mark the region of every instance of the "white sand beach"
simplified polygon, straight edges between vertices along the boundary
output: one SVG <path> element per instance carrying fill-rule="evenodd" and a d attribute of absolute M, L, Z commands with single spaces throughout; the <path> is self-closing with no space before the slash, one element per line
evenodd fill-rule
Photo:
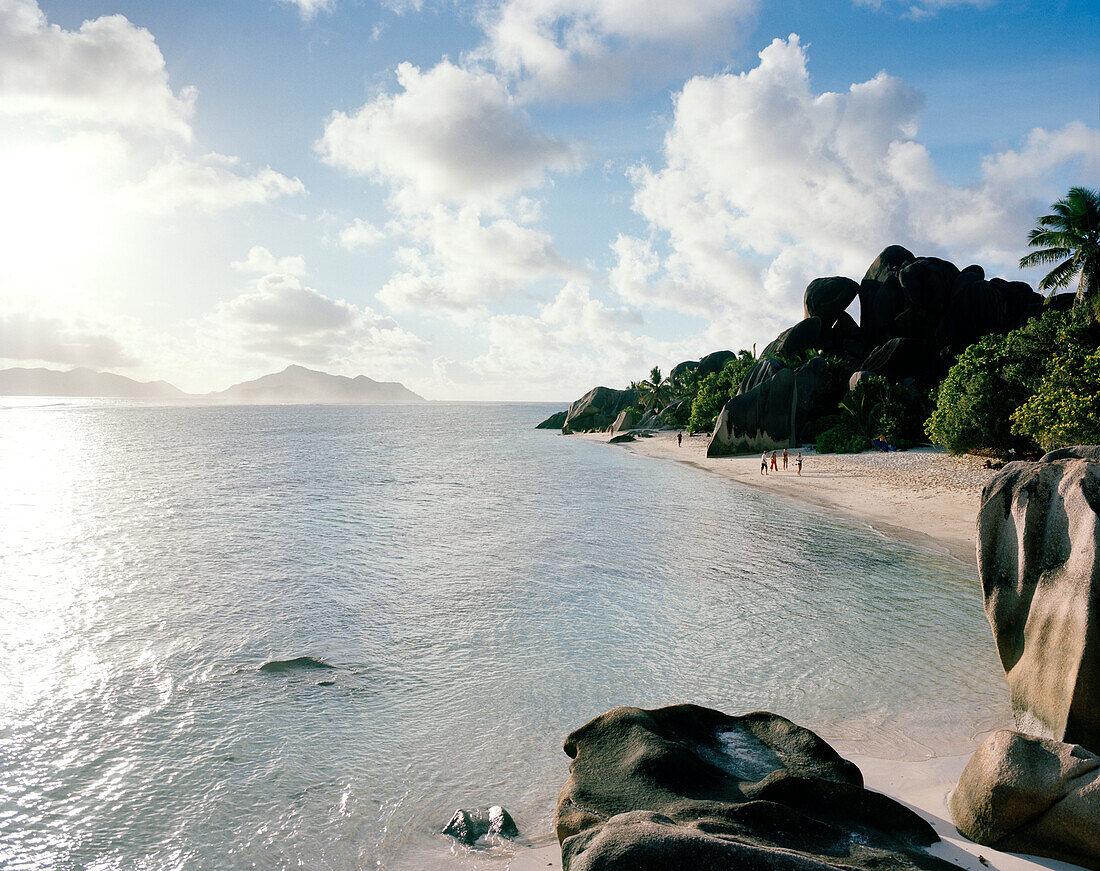
<path fill-rule="evenodd" d="M 996 473 L 982 468 L 983 459 L 953 456 L 933 447 L 893 453 L 869 452 L 856 455 L 819 455 L 804 452 L 802 476 L 797 475 L 792 451 L 786 472 L 782 470 L 781 451 L 778 472 L 760 475 L 760 455 L 718 458 L 706 458 L 707 436 L 686 437 L 678 447 L 675 433 L 664 433 L 621 444 L 624 449 L 650 457 L 681 462 L 755 488 L 766 489 L 783 498 L 799 500 L 859 524 L 973 565 L 975 560 L 975 523 L 982 488 Z M 839 753 L 859 765 L 868 788 L 880 791 L 911 807 L 932 824 L 942 840 L 930 852 L 964 869 L 1018 871 L 1026 869 L 1074 869 L 1078 866 L 1051 859 L 1004 853 L 973 843 L 961 836 L 951 822 L 946 799 L 970 755 L 936 756 L 914 761 L 875 758 L 861 754 L 857 742 L 832 741 Z M 562 867 L 557 842 L 521 851 L 506 864 L 515 871 L 540 871 Z M 606 442 L 606 433 L 581 436 Z M 973 750 L 988 736 L 975 735 Z"/>
<path fill-rule="evenodd" d="M 954 457 L 941 449 L 921 448 L 903 452 L 868 452 L 850 455 L 804 453 L 801 477 L 795 471 L 796 452 L 791 452 L 787 471 L 783 471 L 780 451 L 780 471 L 760 475 L 760 455 L 706 458 L 707 436 L 686 437 L 678 448 L 675 433 L 661 433 L 621 445 L 626 449 L 643 455 L 684 462 L 743 484 L 828 509 L 861 524 L 974 565 L 975 555 L 975 522 L 982 488 L 996 472 L 982 468 L 983 460 L 972 457 Z M 606 440 L 605 434 L 584 437 Z"/>

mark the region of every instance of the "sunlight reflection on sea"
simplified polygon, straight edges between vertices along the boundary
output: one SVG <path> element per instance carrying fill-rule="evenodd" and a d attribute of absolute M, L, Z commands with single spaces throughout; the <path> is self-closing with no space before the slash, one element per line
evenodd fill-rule
<path fill-rule="evenodd" d="M 472 868 L 495 860 L 451 855 L 452 844 L 436 833 L 456 807 L 502 802 L 528 835 L 545 837 L 568 762 L 560 747 L 566 733 L 613 705 L 697 702 L 732 712 L 772 709 L 833 738 L 861 739 L 869 751 L 911 756 L 950 751 L 1007 717 L 1003 687 L 973 575 L 950 561 L 682 467 L 532 428 L 553 406 L 434 404 L 423 406 L 210 408 L 73 403 L 0 408 L 0 534 L 0 655 L 0 866 L 7 868 L 420 868 L 426 856 Z M 308 656 L 336 667 L 259 672 L 265 662 Z"/>

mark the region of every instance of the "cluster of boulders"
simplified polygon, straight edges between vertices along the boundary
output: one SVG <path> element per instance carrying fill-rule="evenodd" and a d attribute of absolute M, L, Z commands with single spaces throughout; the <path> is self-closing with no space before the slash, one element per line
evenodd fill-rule
<path fill-rule="evenodd" d="M 937 384 L 963 350 L 987 334 L 1008 332 L 1042 311 L 1045 299 L 1024 282 L 985 277 L 983 267 L 974 264 L 963 269 L 937 257 L 920 257 L 896 244 L 885 249 L 871 265 L 861 282 L 840 275 L 811 280 L 804 294 L 804 318 L 765 347 L 756 364 L 720 414 L 708 448 L 709 456 L 791 447 L 812 441 L 811 430 L 821 391 L 834 389 L 825 382 L 825 367 L 813 359 L 801 366 L 810 350 L 842 360 L 849 370 L 849 388 L 871 373 L 922 395 Z M 638 401 L 636 391 L 598 387 L 538 426 L 568 433 L 672 428 L 685 418 L 678 401 L 640 416 L 619 416 Z M 700 378 L 720 370 L 734 354 L 725 349 L 675 366 L 670 373 L 673 381 L 693 370 Z M 1073 294 L 1061 294 L 1045 302 L 1061 309 L 1072 305 Z M 858 297 L 859 323 L 847 312 Z"/>
<path fill-rule="evenodd" d="M 888 797 L 863 789 L 861 773 L 814 733 L 770 712 L 733 716 L 691 704 L 651 710 L 623 707 L 601 715 L 567 737 L 564 750 L 573 760 L 557 806 L 556 827 L 565 871 L 656 871 L 670 868 L 865 869 L 944 869 L 952 867 L 924 850 L 939 839 L 926 821 Z M 958 831 L 974 841 L 998 849 L 1056 858 L 1100 871 L 1100 566 L 1100 445 L 1052 451 L 1037 462 L 1010 462 L 984 489 L 978 523 L 978 558 L 987 614 L 1007 676 L 1018 729 L 995 732 L 972 757 L 948 801 Z"/>
<path fill-rule="evenodd" d="M 877 257 L 860 283 L 842 276 L 818 278 L 811 282 L 804 293 L 804 319 L 782 333 L 764 349 L 759 362 L 720 414 L 708 450 L 709 456 L 792 447 L 809 441 L 815 395 L 824 387 L 821 367 L 790 366 L 812 350 L 844 360 L 851 372 L 850 386 L 872 373 L 922 394 L 940 382 L 960 352 L 985 335 L 1011 331 L 1042 311 L 1045 299 L 1025 283 L 985 277 L 983 268 L 974 264 L 962 270 L 944 259 L 916 256 L 901 246 L 889 246 Z M 1047 303 L 1060 307 L 1072 305 L 1072 294 L 1062 294 Z M 858 297 L 860 310 L 859 324 L 846 311 Z"/>
<path fill-rule="evenodd" d="M 1038 462 L 1011 462 L 984 488 L 978 520 L 978 560 L 987 614 L 1008 682 L 1017 730 L 996 732 L 972 757 L 949 801 L 958 830 L 974 841 L 1001 849 L 1047 856 L 1100 870 L 1100 698 L 1100 445 L 1051 451 Z"/>

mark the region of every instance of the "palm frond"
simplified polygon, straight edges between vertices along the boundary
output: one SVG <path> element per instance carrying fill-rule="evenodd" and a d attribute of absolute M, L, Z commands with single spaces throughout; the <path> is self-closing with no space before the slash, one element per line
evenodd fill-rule
<path fill-rule="evenodd" d="M 1052 291 L 1064 288 L 1069 286 L 1080 270 L 1080 266 L 1074 258 L 1059 264 L 1040 281 L 1039 286 L 1040 291 Z"/>
<path fill-rule="evenodd" d="M 1066 248 L 1050 248 L 1029 253 L 1020 259 L 1019 264 L 1020 268 L 1025 268 L 1057 262 L 1070 257 L 1073 255 L 1073 250 Z"/>

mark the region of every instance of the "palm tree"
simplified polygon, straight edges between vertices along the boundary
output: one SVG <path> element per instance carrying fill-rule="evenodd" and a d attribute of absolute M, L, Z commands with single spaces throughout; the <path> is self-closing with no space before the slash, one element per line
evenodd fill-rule
<path fill-rule="evenodd" d="M 1053 214 L 1037 218 L 1038 226 L 1029 233 L 1028 240 L 1029 247 L 1039 249 L 1021 258 L 1019 266 L 1023 268 L 1054 263 L 1058 263 L 1039 283 L 1039 290 L 1049 292 L 1068 287 L 1077 277 L 1078 285 L 1074 305 L 1075 310 L 1086 310 L 1094 319 L 1100 307 L 1100 192 L 1082 187 L 1072 187 L 1064 199 L 1059 200 L 1052 205 Z"/>
<path fill-rule="evenodd" d="M 642 380 L 637 386 L 639 393 L 639 400 L 643 409 L 662 409 L 666 403 L 667 397 L 667 383 L 662 377 L 659 367 L 655 366 L 651 371 L 649 380 Z"/>

